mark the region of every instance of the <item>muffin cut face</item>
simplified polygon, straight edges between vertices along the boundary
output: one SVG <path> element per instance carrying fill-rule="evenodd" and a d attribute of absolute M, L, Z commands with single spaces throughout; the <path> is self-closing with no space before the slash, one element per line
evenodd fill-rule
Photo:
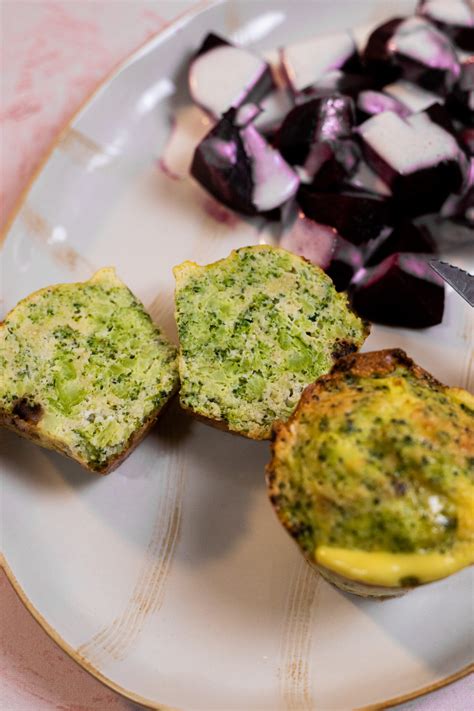
<path fill-rule="evenodd" d="M 416 365 L 400 350 L 388 350 L 343 357 L 331 373 L 307 388 L 295 413 L 288 423 L 279 425 L 273 447 L 273 458 L 267 472 L 269 494 L 278 516 L 309 560 L 331 579 L 332 572 L 343 588 L 358 592 L 347 581 L 365 584 L 385 588 L 407 588 L 444 577 L 474 561 L 474 397 L 464 390 L 444 386 Z"/>
<path fill-rule="evenodd" d="M 219 426 L 255 439 L 269 439 L 275 421 L 288 418 L 295 408 L 304 387 L 329 370 L 338 356 L 359 349 L 368 334 L 368 327 L 349 309 L 345 295 L 336 292 L 332 282 L 322 271 L 305 260 L 284 250 L 265 246 L 238 249 L 226 258 L 204 267 L 188 261 L 175 268 L 176 286 L 176 315 L 180 344 L 178 363 L 181 381 L 180 400 L 182 406 L 196 415 L 207 419 Z"/>
<path fill-rule="evenodd" d="M 104 473 L 116 465 L 142 437 L 177 387 L 178 380 L 175 349 L 152 322 L 142 305 L 116 275 L 113 269 L 102 269 L 87 282 L 52 286 L 34 293 L 19 303 L 7 316 L 0 329 L 0 423 L 45 446 L 67 454 L 89 469 Z"/>

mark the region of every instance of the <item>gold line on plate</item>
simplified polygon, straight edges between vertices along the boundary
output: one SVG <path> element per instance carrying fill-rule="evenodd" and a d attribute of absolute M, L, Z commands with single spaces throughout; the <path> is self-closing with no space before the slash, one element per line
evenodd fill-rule
<path fill-rule="evenodd" d="M 121 614 L 77 649 L 77 653 L 95 664 L 107 658 L 119 660 L 124 659 L 143 629 L 147 616 L 160 610 L 164 597 L 166 583 L 177 542 L 179 538 L 184 487 L 184 456 L 178 452 L 169 457 L 165 476 L 166 484 L 155 515 L 155 522 L 145 556 L 145 560 L 130 598 Z"/>
<path fill-rule="evenodd" d="M 96 143 L 90 138 L 75 128 L 71 128 L 58 143 L 57 148 L 62 152 L 70 157 L 78 163 L 88 165 L 92 159 L 98 156 L 107 156 L 103 148 Z"/>
<path fill-rule="evenodd" d="M 34 238 L 45 247 L 52 256 L 56 262 L 72 271 L 77 271 L 81 268 L 88 276 L 97 270 L 87 259 L 77 252 L 74 248 L 67 244 L 51 241 L 53 234 L 53 229 L 45 217 L 35 210 L 26 202 L 20 212 L 20 216 L 27 230 L 29 236 Z"/>
<path fill-rule="evenodd" d="M 301 559 L 290 586 L 285 616 L 286 619 L 282 636 L 280 688 L 280 692 L 287 711 L 313 711 L 315 706 L 311 691 L 311 657 L 310 652 L 312 633 L 312 625 L 315 613 L 320 583 L 320 579 L 303 558 Z"/>

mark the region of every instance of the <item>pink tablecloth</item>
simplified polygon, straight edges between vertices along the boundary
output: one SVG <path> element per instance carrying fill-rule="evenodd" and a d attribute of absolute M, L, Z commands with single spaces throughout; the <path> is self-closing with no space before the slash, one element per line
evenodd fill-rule
<path fill-rule="evenodd" d="M 1 223 L 5 220 L 53 137 L 100 80 L 122 58 L 161 28 L 164 23 L 191 4 L 190 0 L 159 0 L 155 2 L 142 0 L 102 0 L 88 1 L 64 0 L 57 2 L 10 0 L 2 4 L 2 43 L 1 174 Z M 1 672 L 0 707 L 6 711 L 103 711 L 107 709 L 122 711 L 140 708 L 108 690 L 79 667 L 51 641 L 25 610 L 2 573 L 0 577 L 1 629 L 0 668 Z M 402 707 L 421 711 L 466 711 L 474 706 L 468 680 L 464 680 Z"/>

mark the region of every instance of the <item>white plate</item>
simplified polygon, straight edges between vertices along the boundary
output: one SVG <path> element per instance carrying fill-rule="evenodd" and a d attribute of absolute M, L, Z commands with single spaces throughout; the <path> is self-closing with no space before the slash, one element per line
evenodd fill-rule
<path fill-rule="evenodd" d="M 344 709 L 384 703 L 464 674 L 471 655 L 471 573 L 467 570 L 446 580 L 422 588 L 401 599 L 377 604 L 337 593 L 310 570 L 276 520 L 265 495 L 263 473 L 269 445 L 233 437 L 190 420 L 175 408 L 125 463 L 108 478 L 92 477 L 69 461 L 8 434 L 2 435 L 2 533 L 7 572 L 27 605 L 51 635 L 79 662 L 115 689 L 154 708 L 169 706 L 189 710 Z M 98 267 L 111 264 L 173 336 L 171 267 L 188 257 L 204 263 L 225 255 L 234 247 L 272 238 L 259 224 L 240 221 L 223 208 L 217 221 L 210 200 L 191 180 L 173 181 L 157 167 L 174 110 L 187 101 L 183 87 L 183 69 L 189 56 L 210 29 L 266 49 L 317 31 L 321 33 L 372 22 L 413 7 L 413 2 L 329 1 L 303 2 L 229 2 L 191 13 L 145 46 L 90 101 L 59 140 L 15 217 L 2 252 L 3 314 L 29 292 L 51 283 L 87 278 Z M 448 384 L 470 385 L 473 312 L 450 291 L 443 325 L 421 333 L 375 328 L 365 348 L 399 345 Z"/>

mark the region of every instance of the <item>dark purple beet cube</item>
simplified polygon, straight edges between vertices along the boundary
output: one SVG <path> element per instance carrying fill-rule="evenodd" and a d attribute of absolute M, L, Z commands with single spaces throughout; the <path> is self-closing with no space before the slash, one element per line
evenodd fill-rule
<path fill-rule="evenodd" d="M 464 50 L 474 52 L 474 10 L 470 0 L 420 0 L 417 13 L 425 17 L 432 22 L 442 31 L 451 38 L 454 43 Z"/>
<path fill-rule="evenodd" d="M 381 86 L 402 77 L 443 95 L 451 91 L 460 74 L 460 67 L 456 52 L 450 40 L 432 24 L 421 17 L 410 17 L 406 19 L 395 18 L 385 23 L 375 30 L 369 38 L 363 57 L 365 63 L 368 69 L 375 77 L 379 77 Z"/>
<path fill-rule="evenodd" d="M 466 167 L 466 158 L 455 138 L 443 128 L 432 120 L 426 112 L 414 114 L 404 119 L 392 112 L 384 112 L 373 117 L 357 128 L 361 138 L 365 157 L 370 166 L 392 190 L 394 201 L 403 213 L 414 216 L 438 211 L 450 193 L 457 193 L 462 188 Z"/>
<path fill-rule="evenodd" d="M 353 308 L 361 317 L 377 323 L 397 327 L 422 329 L 441 323 L 444 310 L 444 298 L 445 292 L 443 280 L 437 275 L 423 258 L 415 255 L 397 253 L 387 258 L 377 266 L 359 271 L 352 283 L 350 290 Z"/>
<path fill-rule="evenodd" d="M 219 201 L 230 208 L 247 215 L 254 215 L 258 212 L 252 200 L 253 190 L 252 167 L 244 146 L 240 131 L 234 124 L 235 111 L 231 110 L 223 117 L 196 148 L 191 167 L 191 174 L 205 189 Z"/>
<path fill-rule="evenodd" d="M 365 254 L 365 266 L 368 267 L 378 264 L 391 255 L 399 252 L 422 253 L 434 253 L 438 250 L 427 226 L 419 226 L 407 221 L 403 221 L 395 226 L 393 229 L 388 228 L 382 232 L 380 236 L 371 241 L 367 246 Z"/>
<path fill-rule="evenodd" d="M 242 47 L 236 46 L 211 32 L 206 37 L 190 63 L 188 76 L 189 90 L 194 101 L 214 117 L 219 117 L 231 108 L 235 108 L 247 103 L 256 104 L 275 87 L 270 65 L 256 54 Z"/>
<path fill-rule="evenodd" d="M 304 166 L 312 147 L 316 143 L 333 141 L 351 136 L 352 129 L 354 122 L 354 106 L 352 100 L 348 97 L 336 94 L 329 96 L 312 99 L 293 108 L 287 115 L 280 129 L 277 140 L 278 149 L 289 163 Z"/>
<path fill-rule="evenodd" d="M 322 143 L 314 145 L 306 162 L 304 169 L 301 173 L 302 178 L 312 179 L 310 184 L 312 189 L 316 191 L 332 191 L 339 188 L 353 176 L 360 160 L 361 151 L 359 146 L 352 140 L 343 140 L 330 143 Z"/>
<path fill-rule="evenodd" d="M 394 223 L 393 206 L 390 199 L 354 188 L 340 193 L 332 192 L 317 192 L 303 185 L 298 192 L 297 199 L 305 215 L 322 224 L 328 225 L 337 230 L 341 237 L 356 245 L 365 243 L 378 236 L 383 228 Z"/>
<path fill-rule="evenodd" d="M 452 115 L 468 127 L 474 127 L 474 55 L 461 63 L 461 72 L 459 80 L 453 91 L 447 98 L 447 106 Z"/>
<path fill-rule="evenodd" d="M 235 121 L 238 110 L 232 109 L 224 116 L 199 144 L 195 151 L 191 168 L 191 174 L 206 190 L 222 203 L 238 212 L 248 215 L 271 212 L 282 205 L 296 193 L 299 183 L 297 175 L 284 160 L 278 151 L 269 144 L 252 125 L 242 127 L 236 126 Z"/>
<path fill-rule="evenodd" d="M 362 56 L 363 63 L 376 80 L 380 87 L 399 78 L 402 74 L 401 68 L 397 63 L 389 50 L 389 43 L 397 29 L 404 21 L 404 18 L 393 18 L 379 26 L 371 33 Z"/>
<path fill-rule="evenodd" d="M 283 236 L 280 242 L 282 248 L 304 257 L 324 270 L 332 279 L 338 291 L 346 290 L 354 275 L 363 265 L 362 253 L 359 249 L 342 238 L 334 228 L 317 223 L 300 213 L 291 227 Z"/>
<path fill-rule="evenodd" d="M 459 139 L 463 147 L 468 155 L 474 156 L 474 127 L 472 128 L 468 127 L 461 130 L 459 134 Z"/>

